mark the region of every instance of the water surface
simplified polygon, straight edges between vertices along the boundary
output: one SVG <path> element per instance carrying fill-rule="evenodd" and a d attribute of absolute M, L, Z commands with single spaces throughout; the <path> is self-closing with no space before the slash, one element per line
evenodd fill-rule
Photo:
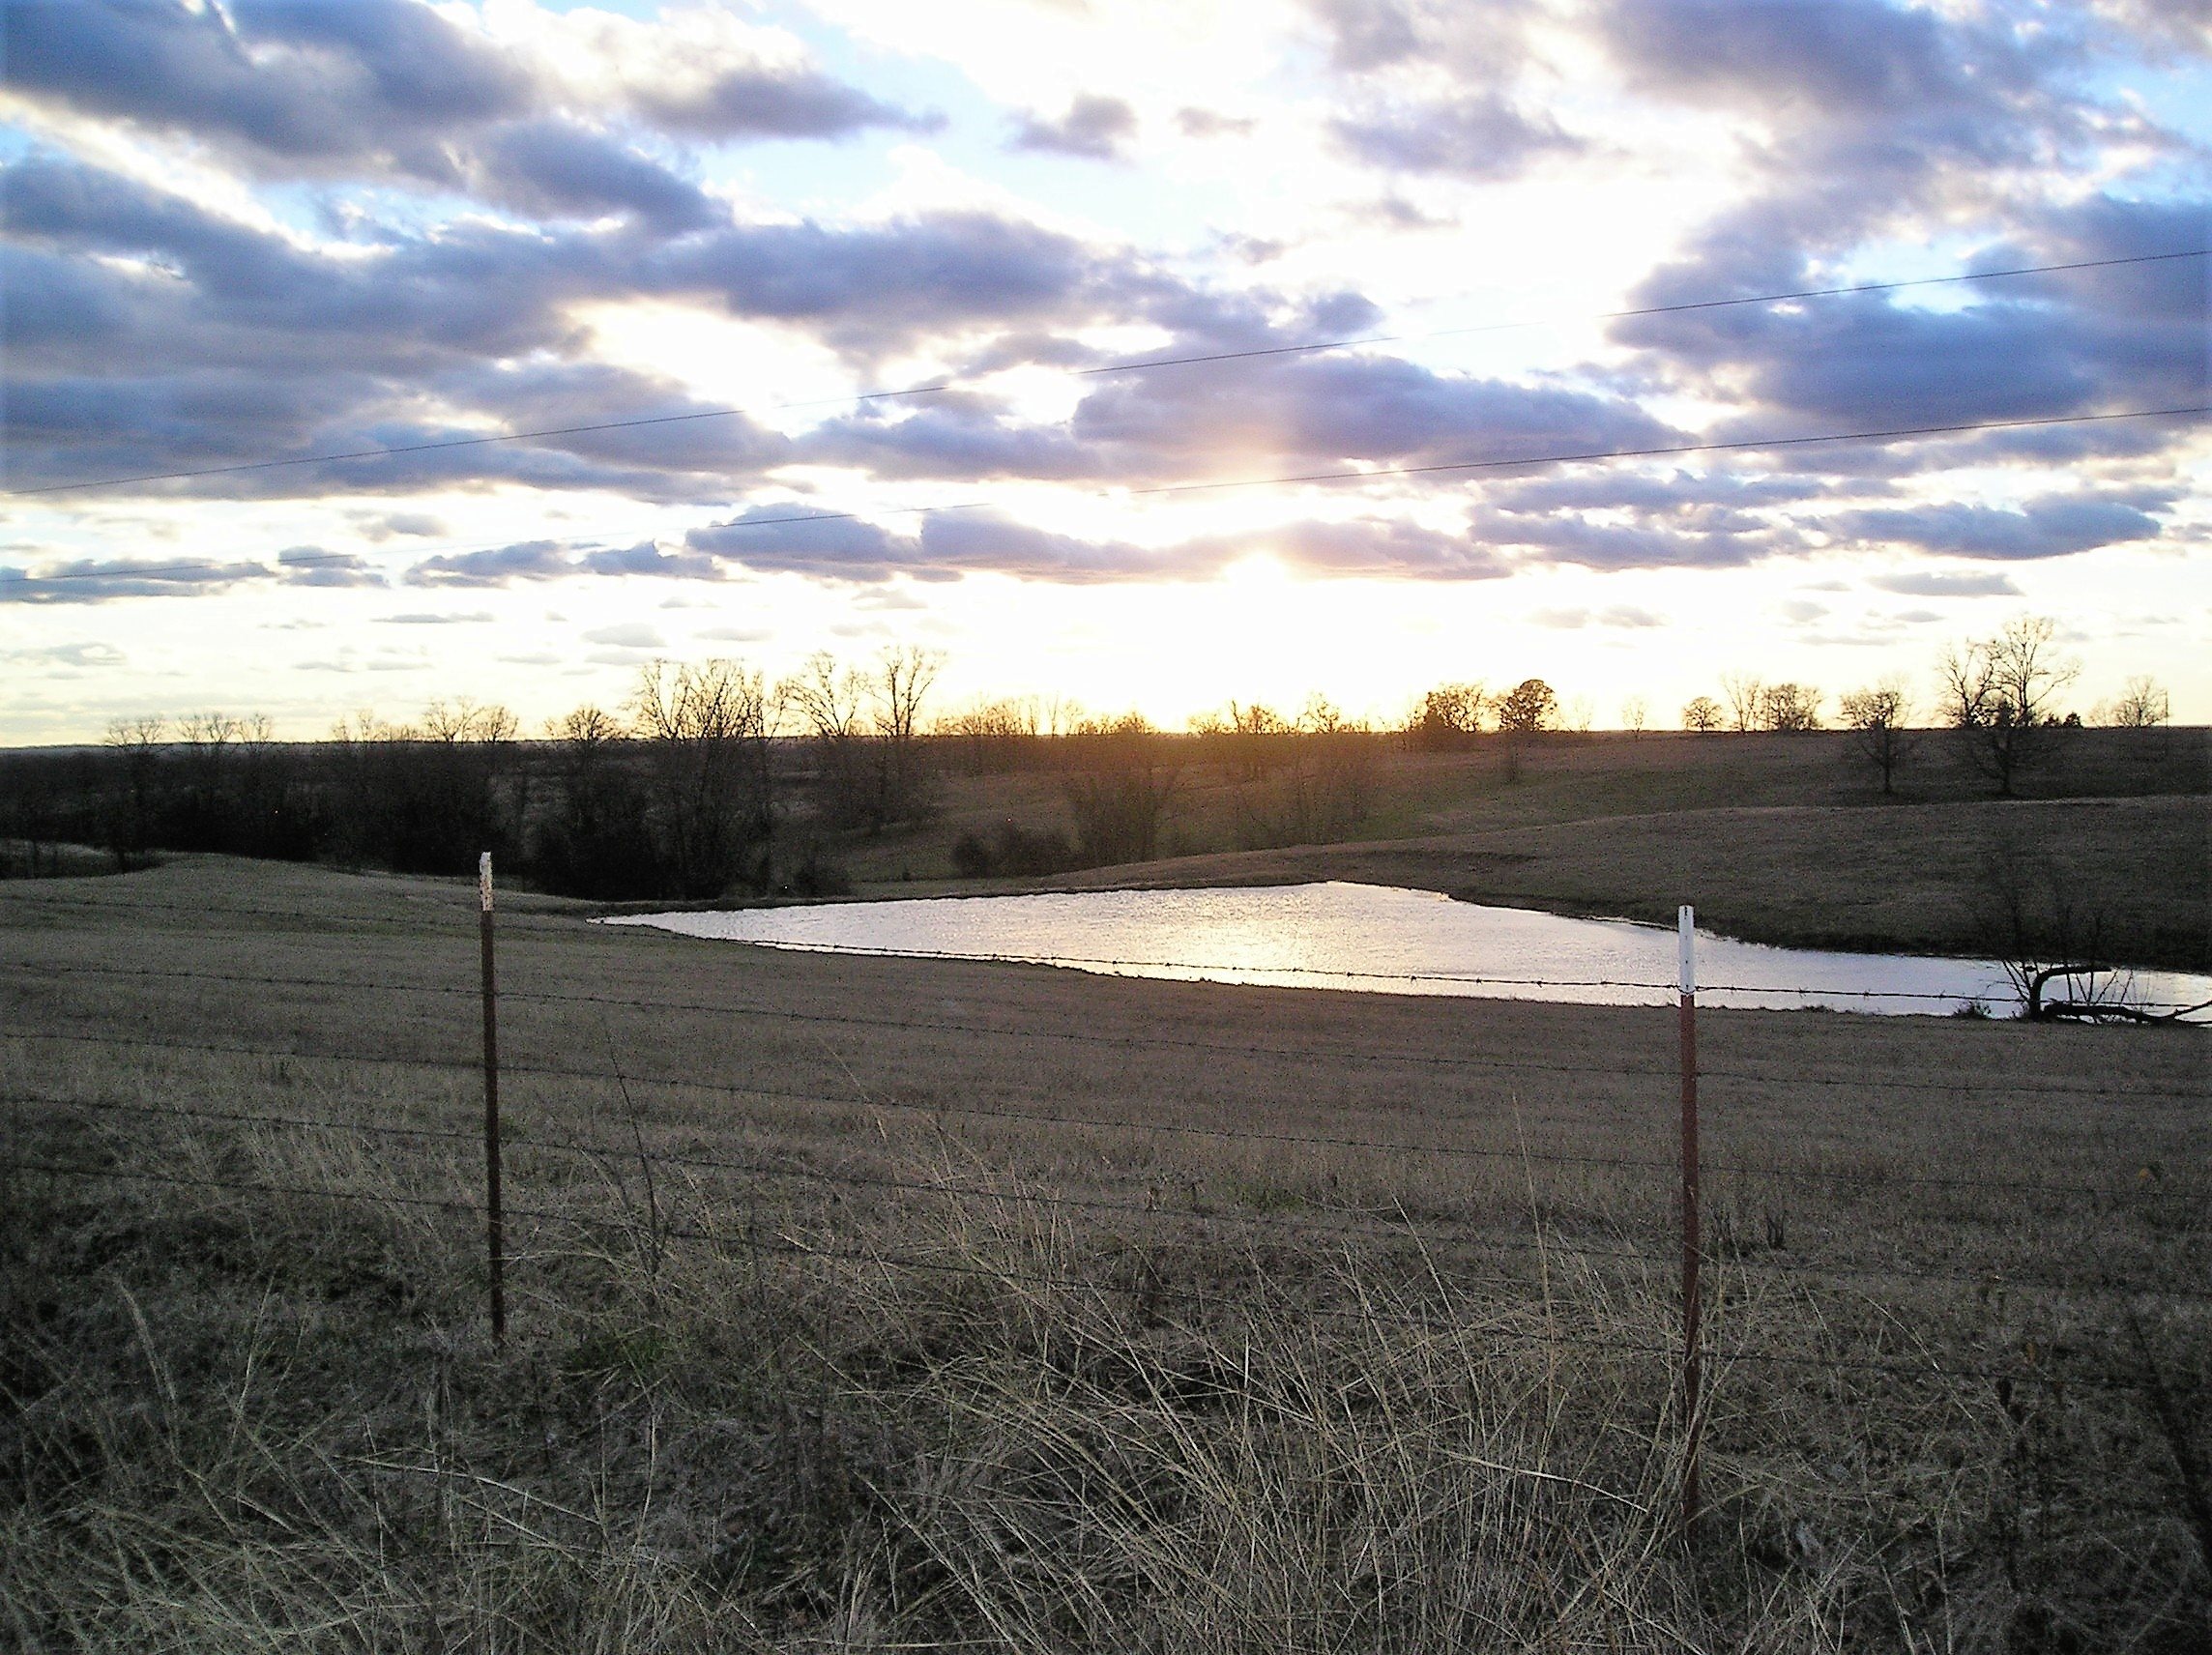
<path fill-rule="evenodd" d="M 1334 882 L 1297 886 L 908 899 L 726 912 L 671 912 L 605 920 L 767 946 L 902 956 L 1029 962 L 1124 975 L 1380 992 L 1625 1004 L 1662 1004 L 1675 994 L 1676 942 L 1673 929 L 1617 920 L 1575 919 L 1526 910 L 1470 904 L 1424 891 Z M 2018 1005 L 2004 970 L 1996 962 L 1785 948 L 1740 942 L 1700 931 L 1697 945 L 1700 1000 L 1717 1005 L 1782 1009 L 1817 1005 L 1887 1013 L 1944 1013 L 1974 1002 L 2003 1013 Z M 2212 999 L 2212 978 L 2144 971 L 2132 975 L 2137 999 L 2183 1005 Z"/>

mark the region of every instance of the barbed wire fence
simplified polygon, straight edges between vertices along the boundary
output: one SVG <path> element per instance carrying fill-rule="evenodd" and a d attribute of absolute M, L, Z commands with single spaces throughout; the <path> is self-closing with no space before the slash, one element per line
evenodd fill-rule
<path fill-rule="evenodd" d="M 3 1167 L 11 1177 L 153 1185 L 439 1212 L 483 1226 L 487 1314 L 495 1340 L 505 1338 L 509 1254 L 507 1225 L 621 1236 L 655 1250 L 679 1246 L 985 1282 L 1212 1315 L 1297 1315 L 1320 1322 L 1431 1330 L 1444 1312 L 1301 1299 L 1257 1271 L 1255 1298 L 1175 1285 L 1153 1270 L 1046 1270 L 764 1227 L 754 1213 L 733 1224 L 709 1202 L 688 1212 L 604 1213 L 506 1201 L 506 1157 L 621 1159 L 655 1177 L 732 1174 L 750 1184 L 876 1193 L 1133 1225 L 1188 1227 L 1309 1242 L 1408 1247 L 1439 1289 L 1531 1291 L 1537 1278 L 1498 1266 L 1563 1259 L 1673 1283 L 1682 1321 L 1674 1344 L 1545 1323 L 1511 1335 L 1656 1361 L 1671 1369 L 1683 1448 L 1682 1527 L 1695 1531 L 1704 1369 L 1714 1363 L 1900 1382 L 2143 1393 L 2160 1408 L 2171 1402 L 2168 1377 L 2057 1344 L 2004 1362 L 1929 1350 L 1761 1349 L 1731 1331 L 1719 1344 L 1701 1322 L 1703 1269 L 1801 1284 L 1857 1284 L 1864 1292 L 1914 1284 L 2113 1308 L 2130 1319 L 2153 1305 L 2196 1315 L 2212 1297 L 2202 1281 L 2110 1268 L 2046 1269 L 2019 1263 L 1971 1268 L 1912 1257 L 1776 1257 L 1703 1233 L 1700 1176 L 1806 1183 L 1876 1199 L 1901 1186 L 2096 1213 L 2148 1201 L 2199 1205 L 2203 1193 L 2148 1167 L 2113 1180 L 2041 1178 L 1703 1157 L 1698 1140 L 1698 1084 L 1866 1089 L 1865 1077 L 1699 1064 L 1689 911 L 1683 912 L 1675 1065 L 1266 1044 L 782 1006 L 743 1001 L 674 1001 L 497 985 L 488 864 L 480 885 L 482 968 L 479 984 L 306 973 L 222 972 L 113 961 L 9 962 L 19 986 L 64 978 L 167 979 L 236 987 L 480 1001 L 481 1052 L 429 1055 L 66 1029 L 0 1028 L 10 1045 L 119 1047 L 148 1054 L 481 1073 L 481 1125 L 402 1123 L 15 1087 L 0 1093 L 17 1126 L 29 1116 L 185 1122 L 405 1145 L 444 1157 L 432 1163 L 454 1188 L 481 1178 L 481 1198 L 281 1181 L 128 1162 L 115 1133 L 97 1156 L 22 1151 L 19 1133 Z M 849 1094 L 780 1084 L 626 1072 L 609 1035 L 605 1068 L 514 1060 L 498 1049 L 497 1002 L 500 998 L 564 1011 L 694 1012 L 717 1017 L 1217 1056 L 1620 1082 L 1680 1091 L 1679 1157 L 1324 1132 L 873 1094 L 855 1078 Z M 557 1083 L 849 1112 L 1208 1142 L 1260 1152 L 1352 1150 L 1394 1161 L 1507 1162 L 1528 1170 L 1622 1175 L 1677 1194 L 1678 1253 L 1617 1235 L 1602 1242 L 1541 1231 L 1529 1236 L 1377 1203 L 1302 1201 L 1297 1210 L 1251 1210 L 1191 1192 L 1187 1203 L 1056 1190 L 984 1174 L 966 1177 L 804 1164 L 771 1151 L 739 1156 L 509 1130 L 499 1114 L 501 1074 Z M 2006 1095 L 2200 1105 L 2206 1089 L 2120 1079 L 2089 1085 L 2050 1076 L 2004 1081 Z M 1524 992 L 1670 985 L 1438 973 L 1442 982 Z M 1884 1077 L 1883 1089 L 1961 1095 L 1965 1080 Z M 306 911 L 223 910 L 312 921 Z"/>

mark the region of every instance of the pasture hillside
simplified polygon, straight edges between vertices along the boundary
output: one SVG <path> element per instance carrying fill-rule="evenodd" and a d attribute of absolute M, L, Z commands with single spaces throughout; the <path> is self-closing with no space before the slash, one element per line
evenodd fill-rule
<path fill-rule="evenodd" d="M 2008 952 L 2022 943 L 2015 915 L 2045 944 L 2060 935 L 2110 961 L 2198 971 L 2212 970 L 2212 740 L 2204 731 L 2081 731 L 2036 782 L 2037 797 L 1997 799 L 1938 733 L 1926 733 L 1888 798 L 1849 735 L 1553 736 L 1511 753 L 1494 738 L 1448 754 L 1378 745 L 1371 757 L 1362 815 L 1325 841 L 1238 847 L 1238 799 L 1271 784 L 1191 764 L 1179 771 L 1161 859 L 1027 879 L 958 880 L 951 852 L 958 838 L 1009 821 L 1032 832 L 1069 830 L 1060 776 L 1045 770 L 948 777 L 938 816 L 915 831 L 848 840 L 837 848 L 860 895 L 1357 880 L 1573 914 L 1668 920 L 1683 900 L 1724 933 L 1768 944 L 1938 953 Z"/>
<path fill-rule="evenodd" d="M 2200 1031 L 1797 1013 L 1706 1013 L 1704 1509 L 1692 1547 L 1681 1539 L 1673 1013 L 1138 981 L 1033 968 L 764 951 L 585 924 L 579 904 L 518 895 L 501 909 L 509 1337 L 486 1331 L 475 892 L 467 884 L 190 857 L 123 876 L 0 885 L 0 1089 L 10 1108 L 0 1253 L 0 1628 L 25 1649 L 2201 1649 L 2212 1621 L 2204 1421 L 2212 1399 L 2206 1089 Z"/>

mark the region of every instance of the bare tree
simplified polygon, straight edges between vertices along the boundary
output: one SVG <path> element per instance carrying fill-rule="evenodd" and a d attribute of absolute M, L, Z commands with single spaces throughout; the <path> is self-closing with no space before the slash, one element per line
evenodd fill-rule
<path fill-rule="evenodd" d="M 1723 727 L 1725 716 L 1724 709 L 1709 696 L 1699 695 L 1685 705 L 1681 713 L 1681 724 L 1685 730 L 1704 734 L 1716 732 Z"/>
<path fill-rule="evenodd" d="M 1633 695 L 1623 700 L 1620 714 L 1620 727 L 1634 736 L 1641 736 L 1647 726 L 1648 714 L 1648 704 L 1645 698 L 1640 695 Z"/>
<path fill-rule="evenodd" d="M 114 718 L 107 727 L 105 743 L 124 757 L 124 790 L 106 810 L 108 848 L 119 870 L 128 870 L 132 857 L 145 853 L 151 839 L 160 748 L 166 736 L 166 720 L 159 713 Z"/>
<path fill-rule="evenodd" d="M 2045 761 L 2066 721 L 2057 711 L 2058 694 L 2079 676 L 2079 664 L 2056 652 L 2056 623 L 2048 618 L 2022 616 L 2008 623 L 1996 636 L 1948 649 L 1937 663 L 1943 711 L 1970 763 L 1996 783 L 1999 797 L 2011 797 L 2019 776 Z"/>
<path fill-rule="evenodd" d="M 1309 694 L 1295 721 L 1295 728 L 1304 734 L 1332 735 L 1352 728 L 1341 710 L 1324 693 L 1315 691 Z"/>
<path fill-rule="evenodd" d="M 1182 772 L 1170 740 L 1158 735 L 1142 715 L 1133 712 L 1117 719 L 1088 720 L 1070 736 L 1072 768 L 1062 787 L 1076 828 L 1076 854 L 1087 866 L 1150 859 L 1158 854 L 1160 834 L 1170 803 L 1179 789 Z"/>
<path fill-rule="evenodd" d="M 512 740 L 519 726 L 514 714 L 499 704 L 479 705 L 471 697 L 461 697 L 451 703 L 433 700 L 424 711 L 422 733 L 431 740 L 451 744 L 467 741 L 483 742 L 505 742 Z"/>
<path fill-rule="evenodd" d="M 914 646 L 893 646 L 886 648 L 879 656 L 869 685 L 873 709 L 873 733 L 896 743 L 910 742 L 918 732 L 920 708 L 944 664 L 943 653 Z"/>
<path fill-rule="evenodd" d="M 871 682 L 872 731 L 879 743 L 871 825 L 878 827 L 918 815 L 924 807 L 928 777 L 916 742 L 922 705 L 944 663 L 943 653 L 914 646 L 890 646 L 878 656 Z"/>
<path fill-rule="evenodd" d="M 762 885 L 774 824 L 768 748 L 771 704 L 762 676 L 734 660 L 716 657 L 693 665 L 655 660 L 643 667 L 631 706 L 638 734 L 652 743 L 655 761 L 656 823 L 671 875 L 682 895 L 716 896 L 741 880 Z"/>
<path fill-rule="evenodd" d="M 1843 722 L 1853 734 L 1857 749 L 1879 770 L 1883 795 L 1893 795 L 1895 772 L 1917 744 L 1918 735 L 1906 727 L 1912 711 L 1908 693 L 1901 682 L 1893 680 L 1841 696 L 1839 705 Z"/>
<path fill-rule="evenodd" d="M 1784 733 L 1800 733 L 1818 730 L 1822 726 L 1819 710 L 1823 697 L 1816 687 L 1788 682 L 1765 685 L 1760 698 L 1760 728 Z"/>
<path fill-rule="evenodd" d="M 1761 728 L 1762 719 L 1764 687 L 1763 681 L 1756 676 L 1742 673 L 1723 674 L 1720 682 L 1733 729 L 1738 732 L 1748 732 Z"/>
<path fill-rule="evenodd" d="M 2168 690 L 2149 676 L 2135 676 L 2127 681 L 2120 695 L 2098 709 L 2097 721 L 2111 727 L 2133 729 L 2146 729 L 2167 725 L 2170 719 L 2170 700 Z"/>
<path fill-rule="evenodd" d="M 850 666 L 841 667 L 832 654 L 825 651 L 809 656 L 798 673 L 784 679 L 778 687 L 778 702 L 797 714 L 808 734 L 821 742 L 841 742 L 865 734 L 865 714 L 870 686 L 861 674 Z"/>

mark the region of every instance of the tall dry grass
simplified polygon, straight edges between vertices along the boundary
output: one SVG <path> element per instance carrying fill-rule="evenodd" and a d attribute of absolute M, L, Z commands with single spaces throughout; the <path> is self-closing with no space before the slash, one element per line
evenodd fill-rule
<path fill-rule="evenodd" d="M 1664 1116 L 1630 1069 L 1665 1056 L 1635 1013 L 1558 1007 L 1444 1006 L 877 962 L 728 955 L 519 913 L 505 959 L 517 991 L 590 989 L 638 1009 L 516 1000 L 509 1018 L 510 1340 L 486 1337 L 475 1117 L 470 1002 L 64 973 L 73 962 L 464 983 L 473 961 L 463 892 L 307 875 L 162 870 L 178 909 L 130 908 L 123 881 L 103 915 L 10 898 L 0 1089 L 15 1161 L 142 1177 L 9 1173 L 0 1197 L 0 1640 L 30 1649 L 1919 1649 L 2201 1648 L 2211 1594 L 2188 1498 L 2212 1383 L 2202 1297 L 2062 1291 L 2036 1278 L 2204 1288 L 2206 1151 L 2194 1036 L 1804 1016 L 1714 1018 L 1713 1066 L 1864 1083 L 1713 1087 L 1717 1155 L 1848 1174 L 1845 1180 L 1714 1176 L 1705 1520 L 1695 1553 L 1681 1549 L 1670 1184 L 1637 1168 L 1556 1165 L 1555 1152 L 1662 1150 Z M 1497 1148 L 1475 1160 L 1161 1132 L 1146 1122 Z M 925 1027 L 730 1020 L 669 1005 L 781 997 L 794 1011 L 854 1010 Z M 1929 1174 L 2098 1184 L 2094 1202 L 1912 1181 Z M 1516 1071 L 1375 1061 L 1384 1053 L 1549 1064 Z M 1019 1107 L 1105 1123 L 1079 1128 L 960 1111 Z M 284 1057 L 179 1050 L 189 1042 L 289 1049 Z"/>

